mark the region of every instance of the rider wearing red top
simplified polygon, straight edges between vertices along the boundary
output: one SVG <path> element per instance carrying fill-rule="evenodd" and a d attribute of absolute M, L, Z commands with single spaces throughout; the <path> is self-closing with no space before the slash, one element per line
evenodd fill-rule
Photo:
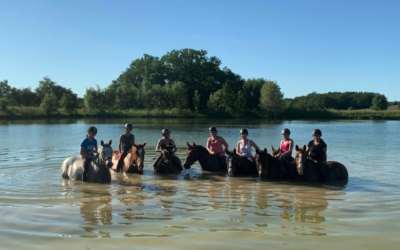
<path fill-rule="evenodd" d="M 284 139 L 281 141 L 280 146 L 278 149 L 278 153 L 274 156 L 277 157 L 281 158 L 280 159 L 288 164 L 294 160 L 292 156 L 292 152 L 294 143 L 292 139 L 290 139 L 290 130 L 286 128 L 285 127 L 282 131 L 282 134 Z"/>
<path fill-rule="evenodd" d="M 225 152 L 223 148 L 224 145 L 226 150 L 230 147 L 223 137 L 217 135 L 217 130 L 214 126 L 209 128 L 210 136 L 207 141 L 207 145 L 206 147 L 209 153 L 217 156 L 217 160 L 219 161 L 220 166 L 226 169 L 227 167 Z"/>

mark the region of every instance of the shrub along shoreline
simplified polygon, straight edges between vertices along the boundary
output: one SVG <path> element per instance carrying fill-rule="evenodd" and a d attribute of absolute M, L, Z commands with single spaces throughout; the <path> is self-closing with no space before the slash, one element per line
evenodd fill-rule
<path fill-rule="evenodd" d="M 61 109 L 48 115 L 39 107 L 17 107 L 13 106 L 4 111 L 0 111 L 0 119 L 4 120 L 25 119 L 42 119 L 65 118 L 123 118 L 127 117 L 142 118 L 218 118 L 222 118 L 227 119 L 244 117 L 266 119 L 262 114 L 252 111 L 246 112 L 244 116 L 235 116 L 228 112 L 211 110 L 201 110 L 198 112 L 194 112 L 189 109 L 169 109 L 165 110 L 155 109 L 148 110 L 136 109 L 109 111 L 102 111 L 90 113 L 83 109 L 78 109 L 76 112 L 68 113 Z M 286 110 L 281 117 L 277 117 L 276 120 L 297 120 L 320 119 L 347 119 L 352 120 L 356 119 L 363 120 L 400 120 L 400 110 L 388 110 L 384 111 L 364 110 L 346 110 L 324 109 L 322 110 Z"/>

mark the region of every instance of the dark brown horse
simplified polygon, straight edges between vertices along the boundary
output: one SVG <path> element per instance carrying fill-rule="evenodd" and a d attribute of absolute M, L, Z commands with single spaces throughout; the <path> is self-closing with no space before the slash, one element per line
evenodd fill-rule
<path fill-rule="evenodd" d="M 296 162 L 296 166 L 298 174 L 304 178 L 301 178 L 305 181 L 310 181 L 314 182 L 321 181 L 320 175 L 318 169 L 316 162 L 312 160 L 307 157 L 306 147 L 304 144 L 303 148 L 299 148 L 297 144 L 295 148 L 296 150 L 296 156 L 295 158 Z M 333 161 L 327 161 L 325 165 L 326 173 L 326 177 L 327 181 L 338 180 L 348 180 L 348 172 L 345 166 L 339 162 Z"/>
<path fill-rule="evenodd" d="M 193 142 L 192 146 L 188 143 L 187 142 L 188 148 L 188 155 L 184 163 L 184 168 L 188 169 L 197 161 L 198 161 L 203 171 L 217 172 L 222 171 L 226 171 L 227 169 L 219 163 L 215 155 L 210 154 L 206 148 L 200 145 L 197 145 Z"/>
<path fill-rule="evenodd" d="M 258 173 L 255 161 L 252 161 L 248 159 L 237 154 L 236 153 L 236 149 L 233 149 L 233 151 L 230 151 L 226 150 L 228 171 L 229 176 L 234 176 L 239 175 L 244 176 L 257 175 Z"/>
<path fill-rule="evenodd" d="M 145 142 L 142 144 L 138 143 L 133 145 L 131 150 L 124 159 L 123 164 L 121 168 L 123 172 L 128 173 L 134 173 L 143 174 L 144 163 L 145 151 L 144 147 L 146 146 L 147 142 Z M 118 150 L 114 151 L 113 150 L 113 155 L 112 162 L 113 160 L 113 165 L 112 169 L 116 172 L 119 157 L 119 153 L 120 154 Z"/>
<path fill-rule="evenodd" d="M 265 150 L 256 150 L 255 158 L 256 162 L 257 169 L 260 180 L 273 179 L 271 180 L 290 178 L 291 176 L 289 171 L 283 167 L 282 163 L 279 159 L 274 157 L 268 153 L 266 148 L 263 149 Z"/>
<path fill-rule="evenodd" d="M 180 173 L 183 169 L 179 161 L 179 160 L 174 159 L 176 158 L 173 151 L 174 147 L 173 145 L 168 145 L 162 144 L 161 147 L 162 150 L 160 158 L 157 159 L 155 164 L 154 167 L 154 171 L 158 173 L 176 174 Z"/>

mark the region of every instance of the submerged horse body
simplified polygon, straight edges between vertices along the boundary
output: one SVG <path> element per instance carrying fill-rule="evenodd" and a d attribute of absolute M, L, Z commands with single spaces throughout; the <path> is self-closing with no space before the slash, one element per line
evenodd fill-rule
<path fill-rule="evenodd" d="M 122 171 L 122 172 L 129 173 L 136 173 L 143 174 L 144 163 L 145 151 L 144 146 L 145 148 L 147 141 L 142 144 L 138 143 L 133 145 L 132 148 L 125 158 L 123 162 L 123 166 L 119 166 Z M 116 151 L 113 151 L 113 158 L 112 156 L 113 165 L 112 169 L 115 171 L 117 170 L 118 158 L 119 160 L 120 153 L 117 149 Z"/>
<path fill-rule="evenodd" d="M 303 148 L 299 148 L 296 144 L 296 158 L 295 156 L 297 172 L 301 177 L 302 175 L 302 180 L 307 181 L 315 182 L 322 181 L 320 175 L 316 162 L 311 159 L 307 157 L 306 147 L 304 144 Z M 348 180 L 348 172 L 345 166 L 339 162 L 333 161 L 327 161 L 325 165 L 326 175 L 326 181 L 339 180 Z"/>
<path fill-rule="evenodd" d="M 215 155 L 209 153 L 209 151 L 204 147 L 200 145 L 197 145 L 193 142 L 192 146 L 188 143 L 187 142 L 188 148 L 188 155 L 184 163 L 184 165 L 185 169 L 189 169 L 196 161 L 198 161 L 203 171 L 218 172 L 225 171 L 227 170 L 226 166 L 222 166 Z"/>
<path fill-rule="evenodd" d="M 105 144 L 102 139 L 101 144 L 98 150 L 98 154 L 96 158 L 92 160 L 88 167 L 87 180 L 89 182 L 96 182 L 100 183 L 105 182 L 111 182 L 111 177 L 109 169 L 112 165 L 112 151 L 111 145 L 112 141 L 110 140 L 108 144 Z M 71 156 L 64 160 L 61 166 L 61 176 L 64 178 L 68 178 L 74 180 L 82 180 L 83 172 L 83 162 L 81 156 Z"/>
<path fill-rule="evenodd" d="M 173 151 L 174 147 L 173 145 L 168 145 L 162 144 L 161 147 L 162 151 L 160 156 L 156 161 L 154 165 L 154 171 L 158 173 L 161 173 L 176 174 L 182 171 L 183 169 L 181 165 L 180 160 L 175 156 Z"/>
<path fill-rule="evenodd" d="M 247 157 L 243 157 L 239 155 L 236 153 L 236 149 L 233 149 L 233 151 L 226 150 L 228 171 L 229 176 L 241 175 L 244 176 L 253 175 L 257 175 L 258 173 L 255 161 L 250 161 Z"/>

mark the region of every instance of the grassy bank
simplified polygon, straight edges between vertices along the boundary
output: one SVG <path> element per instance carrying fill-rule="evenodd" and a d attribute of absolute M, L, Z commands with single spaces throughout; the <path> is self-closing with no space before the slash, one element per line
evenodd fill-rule
<path fill-rule="evenodd" d="M 121 118 L 125 117 L 148 118 L 233 118 L 238 117 L 222 111 L 203 110 L 197 113 L 193 112 L 188 109 L 152 110 L 121 110 L 113 111 L 89 112 L 83 109 L 79 109 L 75 113 L 69 114 L 61 109 L 48 115 L 47 115 L 38 107 L 8 107 L 8 109 L 4 111 L 0 111 L 0 119 L 32 119 L 55 118 Z M 328 109 L 326 110 L 313 110 L 309 111 L 305 110 L 287 110 L 282 118 L 287 120 L 306 119 L 359 119 L 364 120 L 373 119 L 396 120 L 400 120 L 400 110 L 375 111 L 371 110 L 340 110 Z M 256 113 L 251 112 L 246 114 L 246 117 L 257 118 L 265 118 L 261 115 Z"/>

